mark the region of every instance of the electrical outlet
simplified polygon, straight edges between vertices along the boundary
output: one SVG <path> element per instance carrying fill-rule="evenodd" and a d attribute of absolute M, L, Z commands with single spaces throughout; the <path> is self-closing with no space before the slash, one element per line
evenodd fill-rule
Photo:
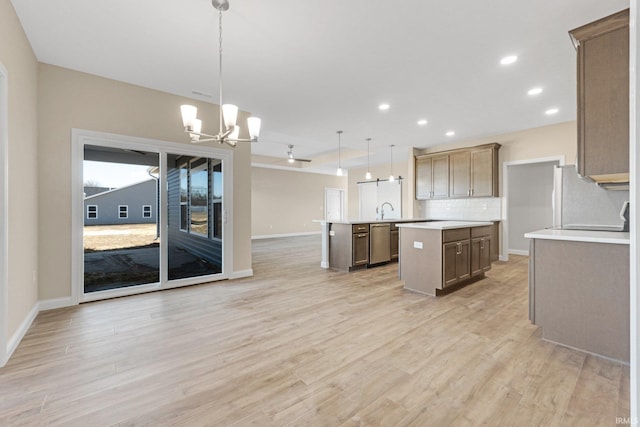
<path fill-rule="evenodd" d="M 413 243 L 413 247 L 417 249 L 423 249 L 423 242 L 415 241 Z"/>

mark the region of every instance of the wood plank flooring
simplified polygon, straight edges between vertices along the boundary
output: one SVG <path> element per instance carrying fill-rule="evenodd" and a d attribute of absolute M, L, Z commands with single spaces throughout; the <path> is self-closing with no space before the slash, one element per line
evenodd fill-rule
<path fill-rule="evenodd" d="M 41 313 L 5 368 L 0 369 L 0 425 L 5 426 L 170 426 L 341 426 L 471 426 L 475 425 L 504 426 L 615 426 L 617 417 L 629 417 L 629 367 L 540 340 L 540 330 L 527 320 L 527 258 L 513 256 L 508 263 L 496 262 L 485 279 L 443 297 L 426 297 L 405 291 L 397 277 L 397 264 L 348 273 L 320 269 L 320 236 L 307 236 L 254 241 L 254 277 L 105 301 Z"/>

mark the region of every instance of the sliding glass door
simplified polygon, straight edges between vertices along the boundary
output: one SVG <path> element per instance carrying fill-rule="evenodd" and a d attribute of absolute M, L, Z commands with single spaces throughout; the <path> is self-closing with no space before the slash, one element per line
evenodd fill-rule
<path fill-rule="evenodd" d="M 113 142 L 92 138 L 79 138 L 76 150 L 82 153 L 81 165 L 82 188 L 76 186 L 76 191 L 82 193 L 82 205 L 76 202 L 76 209 L 82 210 L 82 222 L 79 214 L 74 216 L 74 227 L 81 228 L 82 244 L 81 250 L 74 250 L 81 258 L 82 273 L 75 276 L 80 283 L 79 301 L 87 301 L 200 283 L 227 278 L 224 267 L 225 253 L 225 167 L 232 155 L 209 148 L 199 148 L 159 142 L 149 145 L 124 141 Z"/>
<path fill-rule="evenodd" d="M 83 174 L 83 194 L 84 292 L 89 293 L 160 282 L 160 239 L 158 223 L 159 154 L 145 151 L 86 145 L 84 149 Z"/>
<path fill-rule="evenodd" d="M 221 273 L 223 260 L 222 205 L 222 163 L 219 159 L 203 157 L 167 154 L 167 169 L 168 191 L 167 195 L 168 243 L 168 280 L 174 280 Z"/>

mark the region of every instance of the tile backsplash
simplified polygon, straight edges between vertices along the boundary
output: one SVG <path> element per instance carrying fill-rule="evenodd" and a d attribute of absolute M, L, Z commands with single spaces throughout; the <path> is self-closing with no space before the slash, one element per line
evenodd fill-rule
<path fill-rule="evenodd" d="M 499 220 L 502 218 L 501 211 L 501 197 L 493 198 L 476 198 L 454 199 L 440 199 L 423 201 L 420 207 L 421 217 L 430 219 L 447 220 L 475 220 L 482 221 Z"/>

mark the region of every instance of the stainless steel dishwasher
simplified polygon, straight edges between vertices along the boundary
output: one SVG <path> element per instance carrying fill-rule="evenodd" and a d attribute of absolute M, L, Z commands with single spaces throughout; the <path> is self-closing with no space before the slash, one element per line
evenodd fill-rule
<path fill-rule="evenodd" d="M 390 224 L 388 223 L 380 224 L 374 223 L 370 225 L 370 255 L 369 264 L 376 264 L 390 261 L 391 257 L 390 229 Z"/>

